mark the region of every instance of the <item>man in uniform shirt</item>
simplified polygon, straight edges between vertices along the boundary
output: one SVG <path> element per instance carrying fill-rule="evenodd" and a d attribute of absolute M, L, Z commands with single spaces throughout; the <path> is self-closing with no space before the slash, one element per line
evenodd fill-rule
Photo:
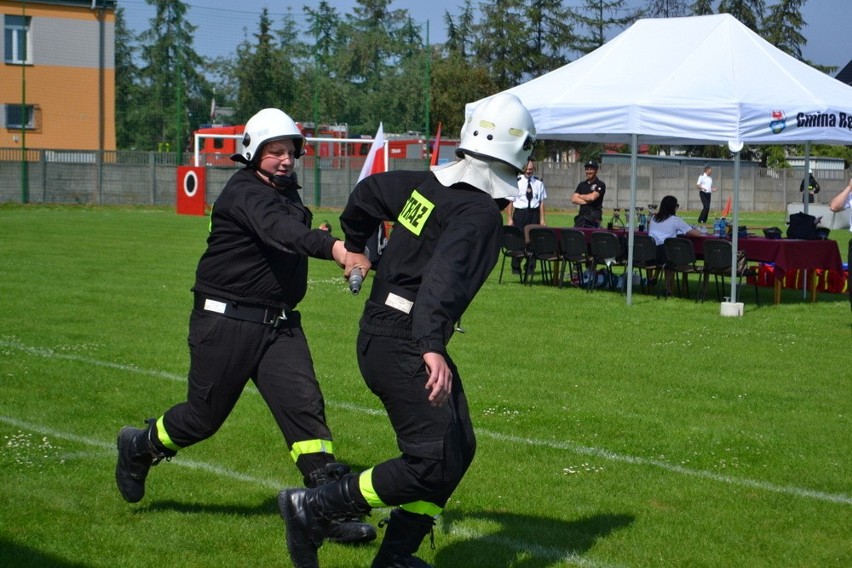
<path fill-rule="evenodd" d="M 507 210 L 507 224 L 519 228 L 522 232 L 527 225 L 546 225 L 544 201 L 547 197 L 546 190 L 542 180 L 535 176 L 535 161 L 531 158 L 527 163 L 522 175 L 518 179 L 518 193 L 511 198 Z M 513 257 L 511 261 L 513 274 L 520 274 L 521 258 Z M 534 259 L 530 259 L 526 268 L 528 273 L 534 269 Z"/>
<path fill-rule="evenodd" d="M 335 461 L 333 440 L 325 419 L 324 404 L 299 312 L 294 310 L 307 291 L 308 257 L 335 260 L 342 267 L 347 256 L 343 241 L 334 238 L 329 231 L 310 228 L 312 216 L 300 199 L 293 171 L 295 161 L 302 153 L 304 138 L 293 120 L 281 110 L 270 108 L 259 111 L 247 122 L 243 141 L 244 151 L 231 158 L 246 165 L 232 176 L 213 205 L 207 247 L 197 266 L 188 340 L 190 355 L 187 401 L 174 405 L 145 429 L 124 427 L 117 439 L 118 460 L 114 476 L 123 499 L 132 503 L 142 500 L 150 467 L 186 448 L 213 436 L 233 409 L 248 381 L 252 380 L 271 411 L 285 439 L 290 454 L 308 487 L 330 482 L 350 470 Z M 332 525 L 332 538 L 340 542 L 363 542 L 375 539 L 375 528 L 353 519 Z"/>
<path fill-rule="evenodd" d="M 458 151 L 459 161 L 427 171 L 396 171 L 367 177 L 356 186 L 340 218 L 348 252 L 361 253 L 369 236 L 383 219 L 396 219 L 395 229 L 383 254 L 360 324 L 357 346 L 358 365 L 369 389 L 381 399 L 394 429 L 401 454 L 356 475 L 347 475 L 341 481 L 310 490 L 286 489 L 279 494 L 279 506 L 287 528 L 287 547 L 296 568 L 318 568 L 317 550 L 325 537 L 328 520 L 343 515 L 361 515 L 376 507 L 394 507 L 372 568 L 428 568 L 427 562 L 413 556 L 472 462 L 475 450 L 475 438 L 462 381 L 447 349 L 454 327 L 494 267 L 499 254 L 503 220 L 501 210 L 517 191 L 517 175 L 527 162 L 534 142 L 535 128 L 529 112 L 513 94 L 498 94 L 480 103 L 463 126 Z M 360 258 L 347 256 L 345 273 L 358 269 Z"/>
<path fill-rule="evenodd" d="M 579 213 L 575 218 L 575 227 L 599 228 L 602 220 L 602 207 L 606 186 L 597 176 L 599 167 L 596 161 L 588 161 L 583 165 L 586 179 L 578 184 L 571 198 L 572 203 L 580 205 Z"/>
<path fill-rule="evenodd" d="M 702 173 L 697 180 L 696 185 L 699 191 L 699 194 L 702 205 L 702 209 L 699 214 L 697 222 L 700 224 L 706 223 L 708 218 L 711 204 L 712 195 L 717 189 L 714 184 L 711 176 L 712 172 L 712 166 L 706 165 Z"/>

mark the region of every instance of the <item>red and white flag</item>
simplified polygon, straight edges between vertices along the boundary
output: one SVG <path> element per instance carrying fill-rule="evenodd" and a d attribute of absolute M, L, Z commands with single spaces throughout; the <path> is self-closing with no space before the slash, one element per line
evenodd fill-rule
<path fill-rule="evenodd" d="M 440 152 L 441 126 L 442 128 L 441 121 L 438 124 L 436 136 L 435 141 L 432 147 L 432 151 L 430 163 L 431 166 L 437 166 L 439 158 Z"/>
<path fill-rule="evenodd" d="M 385 144 L 385 140 L 383 132 L 383 123 L 380 124 L 365 162 L 361 170 L 358 180 L 359 182 L 370 175 L 387 171 L 384 148 Z"/>

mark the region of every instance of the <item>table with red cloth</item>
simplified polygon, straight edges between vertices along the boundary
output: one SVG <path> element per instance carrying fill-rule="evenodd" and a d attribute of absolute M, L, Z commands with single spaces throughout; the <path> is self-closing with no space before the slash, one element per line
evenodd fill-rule
<path fill-rule="evenodd" d="M 817 291 L 847 290 L 848 272 L 843 270 L 842 258 L 836 241 L 827 240 L 771 239 L 760 237 L 744 237 L 738 239 L 738 249 L 744 251 L 748 260 L 762 263 L 764 276 L 763 281 L 758 275 L 758 285 L 774 285 L 774 303 L 780 303 L 782 287 L 786 284 L 799 283 L 798 289 L 802 287 L 801 279 L 807 275 L 811 301 L 815 301 Z M 695 247 L 696 257 L 703 257 L 703 244 L 705 240 L 719 237 L 708 235 L 697 237 L 689 237 Z M 588 243 L 591 239 L 591 234 L 600 230 L 626 236 L 628 231 L 623 229 L 609 230 L 602 228 L 576 228 L 585 234 Z M 562 228 L 554 228 L 558 235 Z M 771 272 L 771 280 L 766 274 Z"/>
<path fill-rule="evenodd" d="M 808 288 L 811 293 L 811 301 L 815 301 L 818 288 L 817 272 L 829 271 L 838 274 L 842 273 L 842 258 L 836 241 L 828 240 L 770 239 L 759 237 L 746 237 L 738 239 L 738 249 L 744 251 L 748 260 L 773 264 L 774 304 L 780 303 L 782 287 L 787 275 L 797 274 L 799 279 L 806 271 L 808 280 Z M 703 244 L 705 240 L 719 237 L 704 236 L 690 238 L 695 245 L 696 255 L 701 256 L 703 252 Z"/>

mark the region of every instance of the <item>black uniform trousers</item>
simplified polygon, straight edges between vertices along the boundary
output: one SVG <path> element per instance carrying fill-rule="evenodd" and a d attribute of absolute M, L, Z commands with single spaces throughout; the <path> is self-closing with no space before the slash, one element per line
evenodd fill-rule
<path fill-rule="evenodd" d="M 315 376 L 313 362 L 302 327 L 274 327 L 270 325 L 232 319 L 212 312 L 196 309 L 191 313 L 188 340 L 191 358 L 189 371 L 187 400 L 172 407 L 164 415 L 164 425 L 169 438 L 177 445 L 185 447 L 211 437 L 221 426 L 234 407 L 249 379 L 253 381 L 273 415 L 290 449 L 294 443 L 309 440 L 331 440 L 331 434 L 326 424 L 323 396 Z M 333 453 L 302 454 L 296 465 L 304 475 L 334 460 Z"/>
<path fill-rule="evenodd" d="M 700 199 L 702 204 L 702 210 L 699 215 L 697 222 L 700 223 L 706 223 L 708 218 L 710 209 L 711 201 L 711 193 L 699 190 Z"/>
<path fill-rule="evenodd" d="M 540 207 L 532 208 L 514 209 L 512 217 L 513 225 L 523 232 L 527 225 L 535 225 L 540 223 Z M 511 260 L 512 271 L 516 271 L 520 270 L 521 259 L 514 256 Z M 532 271 L 535 265 L 535 259 L 528 259 L 526 271 Z"/>
<path fill-rule="evenodd" d="M 400 505 L 422 501 L 444 507 L 472 462 L 475 452 L 476 443 L 465 394 L 457 369 L 450 359 L 446 359 L 453 373 L 452 394 L 450 400 L 440 407 L 432 407 L 428 400 L 430 391 L 424 387 L 429 377 L 422 356 L 414 340 L 372 335 L 361 330 L 358 337 L 358 360 L 360 369 L 367 385 L 382 401 L 397 437 L 397 442 L 402 455 L 374 466 L 372 476 L 373 488 L 386 505 Z"/>

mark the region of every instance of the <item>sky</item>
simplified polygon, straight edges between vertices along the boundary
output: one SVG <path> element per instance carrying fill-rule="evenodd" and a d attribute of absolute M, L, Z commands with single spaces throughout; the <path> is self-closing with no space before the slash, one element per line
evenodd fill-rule
<path fill-rule="evenodd" d="M 247 27 L 250 33 L 255 32 L 260 11 L 266 6 L 274 21 L 284 14 L 282 3 L 269 0 L 241 0 L 237 4 L 232 0 L 183 0 L 189 7 L 190 17 L 196 16 L 198 22 L 206 22 L 196 32 L 195 50 L 203 55 L 218 55 L 212 51 L 221 50 L 229 42 L 221 41 L 226 28 L 234 36 L 234 46 L 244 38 L 243 29 Z M 817 64 L 834 66 L 841 70 L 852 58 L 852 37 L 849 26 L 852 21 L 852 0 L 806 0 L 803 9 L 803 15 L 807 25 L 802 33 L 808 41 L 803 49 L 804 57 Z M 444 15 L 447 11 L 456 16 L 465 0 L 395 0 L 390 5 L 391 9 L 407 9 L 415 22 L 424 26 L 429 21 L 430 43 L 443 43 L 446 39 Z M 119 5 L 124 8 L 128 27 L 141 32 L 153 14 L 153 9 L 142 0 L 119 0 Z M 327 0 L 340 13 L 350 13 L 357 4 L 354 0 Z M 294 15 L 300 17 L 303 12 L 301 7 L 306 4 L 315 5 L 319 2 L 301 1 L 292 3 Z M 647 2 L 640 0 L 628 0 L 628 6 L 644 6 Z M 569 0 L 565 3 L 576 7 L 582 0 Z M 476 8 L 482 2 L 474 0 L 471 4 Z M 777 0 L 766 0 L 767 5 L 772 5 Z"/>

